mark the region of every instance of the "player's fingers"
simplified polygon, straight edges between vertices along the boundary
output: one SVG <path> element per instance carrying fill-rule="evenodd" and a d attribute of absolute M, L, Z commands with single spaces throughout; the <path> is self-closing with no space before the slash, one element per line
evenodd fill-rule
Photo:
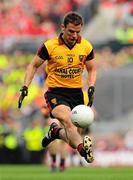
<path fill-rule="evenodd" d="M 92 101 L 89 101 L 88 106 L 90 106 L 91 107 L 93 103 Z"/>
<path fill-rule="evenodd" d="M 23 99 L 25 98 L 21 95 L 19 98 L 18 104 L 18 108 L 21 108 Z"/>
<path fill-rule="evenodd" d="M 18 104 L 18 108 L 21 108 L 22 103 L 23 102 L 19 100 Z"/>

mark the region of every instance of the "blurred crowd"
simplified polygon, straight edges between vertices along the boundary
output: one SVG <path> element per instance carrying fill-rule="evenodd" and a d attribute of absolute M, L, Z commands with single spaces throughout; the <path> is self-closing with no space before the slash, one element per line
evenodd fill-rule
<path fill-rule="evenodd" d="M 35 49 L 34 47 L 37 47 L 38 43 L 42 42 L 42 40 L 45 40 L 54 36 L 58 33 L 60 29 L 60 25 L 63 19 L 64 14 L 70 11 L 76 11 L 80 13 L 83 17 L 84 19 L 84 23 L 86 24 L 91 21 L 93 16 L 94 17 L 97 13 L 98 5 L 99 0 L 57 0 L 59 1 L 53 0 L 0 0 L 0 22 L 1 26 L 0 31 L 0 52 L 8 52 L 17 47 L 18 49 L 18 44 L 21 44 L 25 46 L 24 44 L 30 44 L 30 46 L 34 46 L 30 48 Z"/>
<path fill-rule="evenodd" d="M 17 109 L 17 103 L 19 95 L 19 90 L 22 84 L 26 66 L 33 59 L 33 54 L 26 54 L 21 52 L 17 52 L 11 55 L 0 54 L 0 87 L 1 85 L 0 94 L 0 149 L 1 153 L 0 154 L 4 153 L 3 158 L 0 162 L 7 163 L 13 162 L 16 163 L 45 163 L 46 153 L 40 145 L 41 140 L 43 136 L 47 130 L 47 117 L 44 117 L 41 111 L 41 109 L 45 104 L 43 97 L 44 91 L 45 91 L 44 87 L 45 73 L 45 67 L 40 68 L 35 76 L 34 80 L 30 87 L 29 91 L 29 95 L 24 101 L 22 109 Z M 133 62 L 133 47 L 126 47 L 114 54 L 111 49 L 112 48 L 106 47 L 100 50 L 96 50 L 95 55 L 96 59 L 97 69 L 99 74 L 110 69 L 119 68 L 127 65 Z M 116 150 L 119 148 L 132 148 L 132 139 L 129 132 L 126 134 L 120 135 L 120 134 L 102 137 L 98 136 L 94 138 L 95 142 L 95 149 L 97 150 L 101 149 L 106 150 Z M 19 157 L 21 153 L 22 157 L 16 158 L 18 154 Z M 92 136 L 94 136 L 93 133 L 92 131 Z M 71 148 L 70 153 L 71 155 Z"/>
<path fill-rule="evenodd" d="M 41 146 L 40 147 L 42 137 L 47 132 L 47 117 L 45 117 L 40 109 L 46 105 L 43 99 L 44 90 L 44 82 L 45 78 L 44 67 L 39 69 L 29 89 L 29 96 L 24 101 L 22 109 L 17 109 L 17 102 L 21 85 L 22 85 L 26 67 L 33 58 L 33 54 L 16 50 L 15 50 L 13 54 L 0 54 L 0 122 L 0 163 L 46 163 L 45 159 L 47 158 L 47 152 L 43 150 Z M 81 13 L 85 20 L 85 24 L 89 22 L 93 16 L 97 13 L 97 8 L 98 2 L 104 8 L 117 8 L 117 13 L 115 17 L 115 24 L 119 27 L 116 33 L 117 39 L 122 43 L 126 44 L 127 42 L 133 43 L 133 4 L 132 0 L 64 0 L 57 0 L 59 1 L 53 0 L 0 0 L 0 22 L 1 26 L 0 31 L 0 50 L 4 43 L 4 39 L 6 39 L 6 46 L 10 45 L 10 39 L 13 43 L 12 37 L 16 39 L 19 37 L 24 38 L 45 36 L 46 39 L 55 35 L 58 31 L 59 25 L 62 20 L 63 15 L 68 11 L 75 10 Z M 105 71 L 116 68 L 120 68 L 133 62 L 133 46 L 126 46 L 114 53 L 110 47 L 105 47 L 101 49 L 96 49 L 95 54 L 96 64 L 99 75 Z M 95 151 L 106 151 L 129 150 L 133 151 L 133 129 L 123 134 L 121 133 L 102 136 L 91 134 L 94 139 L 94 147 Z M 73 151 L 68 146 L 68 151 L 72 155 L 74 155 Z"/>
<path fill-rule="evenodd" d="M 58 2 L 55 0 L 4 0 L 0 0 L 0 22 L 1 26 L 0 31 L 0 36 L 36 36 L 45 35 L 46 39 L 54 35 L 59 28 L 58 25 L 60 25 L 63 16 L 66 12 L 71 11 L 78 11 L 82 13 L 83 15 L 87 16 L 85 19 L 85 23 L 90 20 L 89 14 L 91 15 L 92 8 L 89 8 L 89 7 L 92 2 L 91 0 L 62 0 L 58 0 Z M 88 9 L 89 9 L 89 13 L 88 14 Z"/>
<path fill-rule="evenodd" d="M 65 13 L 69 11 L 77 11 L 83 15 L 85 23 L 89 22 L 93 16 L 97 13 L 97 9 L 99 4 L 104 8 L 116 9 L 117 7 L 117 12 L 115 16 L 115 23 L 120 27 L 125 28 L 133 26 L 133 4 L 132 0 L 93 0 L 95 1 L 89 0 L 58 0 L 58 2 L 55 0 L 4 0 L 0 0 L 0 22 L 1 26 L 0 31 L 0 37 L 9 36 L 7 37 L 22 36 L 36 36 L 45 35 L 46 39 L 52 36 L 59 30 L 59 26 Z"/>
<path fill-rule="evenodd" d="M 22 52 L 16 51 L 13 55 L 7 54 L 0 54 L 0 60 L 1 58 L 0 65 L 0 83 L 1 87 L 0 92 L 0 98 L 4 100 L 0 102 L 0 108 L 11 108 L 16 109 L 17 105 L 16 98 L 18 96 L 19 90 L 20 87 L 23 82 L 24 73 L 27 66 L 32 59 L 34 55 L 29 53 L 26 54 Z M 112 68 L 119 68 L 133 62 L 133 47 L 131 46 L 122 48 L 120 51 L 113 53 L 110 47 L 103 47 L 105 48 L 95 50 L 96 67 L 97 67 L 99 73 L 105 71 L 106 71 Z M 44 69 L 42 69 L 46 67 L 44 67 L 39 69 L 39 70 L 35 76 L 34 80 L 30 88 L 32 93 L 30 94 L 25 103 L 28 105 L 29 104 L 36 98 L 34 97 L 42 96 L 43 92 L 42 90 L 43 84 L 45 77 Z M 39 104 L 39 99 L 38 102 Z"/>
<path fill-rule="evenodd" d="M 49 166 L 50 162 L 50 158 L 48 150 L 42 148 L 41 143 L 42 138 L 46 133 L 48 129 L 47 123 L 46 120 L 41 117 L 33 118 L 30 122 L 27 117 L 26 119 L 28 123 L 25 127 L 22 126 L 22 122 L 19 119 L 15 121 L 13 117 L 6 117 L 6 120 L 0 119 L 0 164 L 44 164 L 48 166 Z M 133 151 L 133 129 L 131 129 L 125 133 L 117 132 L 119 133 L 98 134 L 91 132 L 90 135 L 93 139 L 93 143 L 95 158 L 96 158 L 93 165 L 98 162 L 98 155 L 100 152 L 100 155 L 103 161 L 105 161 L 104 160 L 103 156 L 108 154 L 108 159 L 109 158 L 111 154 L 117 154 L 116 158 L 118 158 L 119 154 L 124 153 L 124 158 L 126 153 L 127 157 L 128 157 L 128 154 L 132 155 Z M 87 165 L 84 161 L 84 159 L 80 159 L 79 155 L 72 149 L 68 146 L 67 147 L 66 162 L 66 166 L 69 165 Z M 117 161 L 115 165 L 119 165 L 123 163 L 123 157 L 121 157 L 121 160 Z M 129 157 L 127 160 L 125 165 L 128 165 L 129 162 L 130 164 Z M 102 160 L 98 165 L 102 164 Z M 59 155 L 57 151 L 57 156 Z M 133 159 L 130 157 L 131 161 Z M 132 161 L 130 162 L 133 163 Z"/>
<path fill-rule="evenodd" d="M 114 15 L 113 20 L 114 18 L 113 26 L 117 27 L 116 28 L 116 32 L 111 32 L 114 33 L 117 40 L 124 44 L 129 43 L 133 43 L 133 1 L 131 0 L 101 0 L 101 7 L 109 11 L 114 11 Z"/>

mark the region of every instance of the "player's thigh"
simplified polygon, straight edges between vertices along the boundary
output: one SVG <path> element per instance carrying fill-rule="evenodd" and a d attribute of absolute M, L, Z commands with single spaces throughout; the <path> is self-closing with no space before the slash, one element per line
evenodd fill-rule
<path fill-rule="evenodd" d="M 62 124 L 67 123 L 71 123 L 71 117 L 70 119 L 71 111 L 70 107 L 67 106 L 62 104 L 63 105 L 59 105 L 55 107 L 52 111 L 52 115 L 59 120 Z"/>

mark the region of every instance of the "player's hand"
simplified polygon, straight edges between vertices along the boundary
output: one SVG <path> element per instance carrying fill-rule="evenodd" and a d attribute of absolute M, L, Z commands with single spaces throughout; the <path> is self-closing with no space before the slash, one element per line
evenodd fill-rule
<path fill-rule="evenodd" d="M 90 86 L 88 90 L 88 94 L 89 100 L 88 106 L 90 106 L 91 107 L 93 103 L 94 97 L 95 87 L 94 86 Z"/>
<path fill-rule="evenodd" d="M 22 86 L 22 88 L 20 90 L 21 93 L 18 101 L 18 108 L 21 108 L 23 100 L 25 97 L 26 96 L 28 95 L 28 87 L 26 86 Z"/>

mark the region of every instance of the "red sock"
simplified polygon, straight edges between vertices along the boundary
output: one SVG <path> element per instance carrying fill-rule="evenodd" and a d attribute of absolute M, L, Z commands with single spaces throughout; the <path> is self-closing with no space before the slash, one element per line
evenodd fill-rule
<path fill-rule="evenodd" d="M 59 132 L 62 128 L 55 128 L 53 131 L 54 135 L 56 138 L 56 139 L 60 139 Z"/>
<path fill-rule="evenodd" d="M 83 143 L 80 143 L 77 148 L 78 151 L 81 156 L 84 156 L 85 154 L 85 152 L 83 148 Z"/>

